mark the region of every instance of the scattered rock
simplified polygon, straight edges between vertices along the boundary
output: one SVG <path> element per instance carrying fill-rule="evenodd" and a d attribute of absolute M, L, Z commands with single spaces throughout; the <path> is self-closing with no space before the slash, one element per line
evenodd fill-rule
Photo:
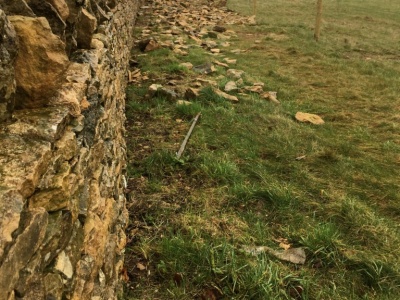
<path fill-rule="evenodd" d="M 301 112 L 297 112 L 295 116 L 296 120 L 300 122 L 304 122 L 311 123 L 315 125 L 321 125 L 325 123 L 321 117 L 317 115 L 308 113 Z"/>
<path fill-rule="evenodd" d="M 146 46 L 144 50 L 144 52 L 148 52 L 153 51 L 159 48 L 160 48 L 160 46 L 156 40 L 153 39 L 152 38 Z"/>
<path fill-rule="evenodd" d="M 223 60 L 227 63 L 230 64 L 236 64 L 237 62 L 237 60 L 235 59 L 224 58 Z"/>
<path fill-rule="evenodd" d="M 173 52 L 178 55 L 185 56 L 189 55 L 188 54 L 188 52 L 186 51 L 184 51 L 178 48 L 174 48 Z"/>
<path fill-rule="evenodd" d="M 212 48 L 214 49 L 210 49 L 210 52 L 216 54 L 220 53 L 221 51 L 221 50 L 217 48 Z"/>
<path fill-rule="evenodd" d="M 239 86 L 243 85 L 244 83 L 243 79 L 241 78 L 237 80 L 236 79 L 236 84 Z"/>
<path fill-rule="evenodd" d="M 228 69 L 226 75 L 231 78 L 237 79 L 241 78 L 244 73 L 244 71 L 240 70 L 232 69 Z"/>
<path fill-rule="evenodd" d="M 150 96 L 154 96 L 157 92 L 157 91 L 163 87 L 162 85 L 158 84 L 153 84 L 149 86 L 148 91 Z"/>
<path fill-rule="evenodd" d="M 226 67 L 224 68 L 229 68 L 229 65 L 226 64 L 216 60 L 215 59 L 214 63 L 219 66 Z"/>
<path fill-rule="evenodd" d="M 214 92 L 219 96 L 227 100 L 229 100 L 233 102 L 238 102 L 239 100 L 236 96 L 230 95 L 218 89 L 214 89 Z"/>
<path fill-rule="evenodd" d="M 192 105 L 192 102 L 184 100 L 178 100 L 176 104 L 179 105 L 187 105 L 185 106 L 189 105 Z"/>
<path fill-rule="evenodd" d="M 160 45 L 156 40 L 152 38 L 147 38 L 149 39 L 144 39 L 138 42 L 138 48 L 143 52 L 149 52 L 157 49 L 160 48 Z"/>
<path fill-rule="evenodd" d="M 250 92 L 261 94 L 263 91 L 263 87 L 261 86 L 245 86 L 244 89 Z"/>
<path fill-rule="evenodd" d="M 276 104 L 280 104 L 280 102 L 281 101 L 277 100 L 277 92 L 269 91 L 270 92 L 263 93 L 261 96 L 261 98 L 268 100 L 275 103 Z"/>
<path fill-rule="evenodd" d="M 226 28 L 222 26 L 217 25 L 213 27 L 213 31 L 217 32 L 222 33 L 226 31 Z"/>
<path fill-rule="evenodd" d="M 187 99 L 193 99 L 198 97 L 199 95 L 199 90 L 197 89 L 192 88 L 188 88 L 187 90 L 186 88 L 185 97 Z"/>
<path fill-rule="evenodd" d="M 179 65 L 186 68 L 190 70 L 193 68 L 193 64 L 189 62 L 184 62 L 186 63 L 180 63 Z"/>
<path fill-rule="evenodd" d="M 228 81 L 230 82 L 227 82 L 224 88 L 225 91 L 228 92 L 234 91 L 238 90 L 238 88 L 236 84 L 236 82 L 232 81 Z"/>
<path fill-rule="evenodd" d="M 193 70 L 198 73 L 204 74 L 208 74 L 212 73 L 216 71 L 215 66 L 210 63 L 207 63 L 193 67 Z"/>

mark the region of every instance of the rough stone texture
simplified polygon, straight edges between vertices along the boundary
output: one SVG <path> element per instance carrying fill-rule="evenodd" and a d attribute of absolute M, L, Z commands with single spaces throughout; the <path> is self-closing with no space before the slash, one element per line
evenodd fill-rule
<path fill-rule="evenodd" d="M 17 84 L 17 95 L 16 108 L 26 108 L 43 107 L 55 93 L 63 81 L 65 72 L 68 66 L 68 59 L 65 53 L 65 45 L 57 36 L 53 34 L 47 20 L 43 17 L 35 18 L 20 16 L 10 16 L 9 18 L 15 29 L 19 37 L 20 43 L 20 48 L 17 57 L 15 67 L 15 73 Z"/>
<path fill-rule="evenodd" d="M 92 38 L 94 32 L 97 27 L 97 22 L 96 18 L 85 9 L 82 9 L 79 18 L 79 22 L 77 26 L 77 39 L 76 37 L 78 47 L 81 48 L 86 49 L 90 49 L 91 42 Z"/>
<path fill-rule="evenodd" d="M 18 51 L 18 39 L 14 29 L 4 12 L 0 8 L 0 123 L 4 121 L 10 120 L 14 106 L 15 90 L 16 86 L 15 82 L 14 67 L 13 65 Z"/>
<path fill-rule="evenodd" d="M 127 221 L 124 190 L 125 186 L 124 172 L 125 168 L 124 116 L 126 76 L 133 38 L 132 33 L 138 4 L 137 0 L 101 1 L 49 0 L 45 2 L 52 6 L 66 23 L 72 38 L 64 43 L 60 35 L 55 33 L 50 20 L 38 16 L 37 1 L 20 0 L 9 6 L 7 12 L 17 11 L 24 12 L 25 16 L 6 16 L 12 20 L 21 41 L 20 55 L 27 49 L 25 31 L 36 39 L 45 36 L 47 41 L 41 40 L 42 48 L 36 48 L 24 67 L 35 65 L 31 60 L 38 59 L 43 49 L 56 50 L 56 54 L 47 54 L 46 67 L 58 54 L 62 55 L 59 71 L 44 79 L 46 89 L 53 89 L 53 93 L 26 88 L 19 82 L 16 89 L 23 95 L 17 100 L 19 104 L 12 114 L 13 122 L 0 122 L 0 300 L 19 299 L 29 300 L 48 299 L 116 299 L 120 288 L 120 275 L 123 264 L 123 255 L 126 236 L 124 232 Z M 95 27 L 89 28 L 86 37 L 90 49 L 78 49 L 72 52 L 68 61 L 65 52 L 80 25 L 84 14 Z M 43 65 L 37 64 L 31 71 L 31 83 L 42 70 Z"/>

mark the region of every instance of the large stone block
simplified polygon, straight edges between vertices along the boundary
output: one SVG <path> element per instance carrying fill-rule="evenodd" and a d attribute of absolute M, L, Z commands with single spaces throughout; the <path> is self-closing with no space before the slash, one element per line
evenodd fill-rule
<path fill-rule="evenodd" d="M 15 31 L 4 12 L 0 9 L 0 122 L 10 120 L 14 106 L 15 90 L 16 86 L 15 82 L 14 63 L 18 50 L 18 39 Z"/>
<path fill-rule="evenodd" d="M 76 39 L 78 44 L 78 48 L 86 49 L 90 49 L 92 37 L 97 27 L 97 19 L 85 9 L 82 9 L 81 13 L 80 14 L 79 19 L 76 25 L 77 33 L 77 37 Z"/>
<path fill-rule="evenodd" d="M 8 18 L 14 26 L 20 41 L 20 49 L 18 53 L 15 65 L 15 74 L 17 85 L 17 93 L 16 108 L 34 108 L 45 106 L 56 92 L 64 80 L 64 74 L 68 68 L 69 62 L 65 52 L 65 45 L 58 36 L 53 34 L 48 22 L 45 18 L 35 18 L 20 16 L 12 16 Z"/>
<path fill-rule="evenodd" d="M 0 267 L 0 300 L 4 300 L 8 299 L 8 295 L 14 288 L 18 280 L 20 271 L 26 266 L 35 252 L 40 246 L 44 238 L 47 224 L 47 212 L 42 208 L 28 211 L 24 217 L 23 215 L 22 226 L 22 231 L 18 236 L 9 251 L 6 260 L 5 259 Z"/>

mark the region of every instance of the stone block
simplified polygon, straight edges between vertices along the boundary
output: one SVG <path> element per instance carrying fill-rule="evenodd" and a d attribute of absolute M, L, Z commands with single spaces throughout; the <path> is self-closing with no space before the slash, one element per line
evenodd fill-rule
<path fill-rule="evenodd" d="M 78 48 L 85 49 L 90 49 L 92 37 L 97 27 L 97 19 L 85 9 L 83 8 L 78 18 L 78 20 L 76 26 L 77 33 L 77 37 L 76 39 L 78 44 Z"/>
<path fill-rule="evenodd" d="M 15 99 L 15 91 L 16 87 L 14 67 L 13 65 L 18 52 L 18 38 L 14 29 L 4 12 L 0 8 L 0 122 L 11 120 Z"/>
<path fill-rule="evenodd" d="M 9 292 L 14 289 L 19 277 L 20 271 L 27 265 L 31 258 L 40 246 L 44 238 L 47 224 L 47 212 L 42 208 L 30 210 L 23 216 L 21 221 L 22 225 L 21 232 L 16 238 L 7 255 L 7 259 L 3 261 L 0 267 L 0 288 L 1 294 L 0 299 L 7 299 Z"/>
<path fill-rule="evenodd" d="M 9 19 L 13 25 L 19 38 L 20 46 L 15 65 L 15 76 L 17 85 L 16 102 L 16 108 L 36 108 L 45 106 L 61 85 L 64 80 L 64 73 L 66 72 L 69 62 L 65 52 L 65 45 L 58 36 L 53 34 L 48 22 L 45 18 L 35 18 L 20 16 L 10 16 Z"/>

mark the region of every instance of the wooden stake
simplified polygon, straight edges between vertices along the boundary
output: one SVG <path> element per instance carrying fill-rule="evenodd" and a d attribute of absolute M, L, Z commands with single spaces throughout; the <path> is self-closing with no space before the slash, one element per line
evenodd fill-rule
<path fill-rule="evenodd" d="M 201 114 L 202 113 L 198 113 L 194 119 L 192 124 L 186 136 L 185 137 L 184 141 L 183 141 L 179 150 L 176 155 L 177 155 L 177 159 L 180 159 L 185 149 L 185 147 L 189 139 L 196 124 Z"/>
<path fill-rule="evenodd" d="M 319 41 L 321 25 L 322 17 L 322 0 L 317 0 L 317 9 L 316 22 L 315 26 L 314 39 L 317 41 Z"/>

